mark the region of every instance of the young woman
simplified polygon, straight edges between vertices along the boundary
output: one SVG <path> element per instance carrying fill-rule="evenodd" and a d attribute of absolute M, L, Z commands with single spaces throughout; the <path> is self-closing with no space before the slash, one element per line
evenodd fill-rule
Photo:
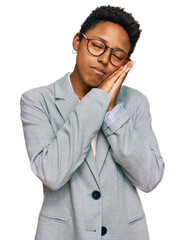
<path fill-rule="evenodd" d="M 159 183 L 163 175 L 164 165 L 157 142 L 151 127 L 151 118 L 149 110 L 149 104 L 146 97 L 138 91 L 122 85 L 128 73 L 133 68 L 133 63 L 130 58 L 141 32 L 138 22 L 128 13 L 119 7 L 103 6 L 94 10 L 82 25 L 80 32 L 75 35 L 73 41 L 73 47 L 77 54 L 76 64 L 72 73 L 68 73 L 63 77 L 50 85 L 30 90 L 24 93 L 21 98 L 21 117 L 23 124 L 25 139 L 32 170 L 37 177 L 41 180 L 44 186 L 44 200 L 39 217 L 38 227 L 35 240 L 98 240 L 102 239 L 113 240 L 148 240 L 149 237 L 144 212 L 136 189 L 138 188 L 146 192 L 153 190 Z"/>

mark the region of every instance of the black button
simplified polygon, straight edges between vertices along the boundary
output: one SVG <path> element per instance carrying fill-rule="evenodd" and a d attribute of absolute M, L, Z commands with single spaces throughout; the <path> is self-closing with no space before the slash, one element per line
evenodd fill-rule
<path fill-rule="evenodd" d="M 92 193 L 92 197 L 94 200 L 98 200 L 101 196 L 101 193 L 98 191 L 93 191 Z"/>
<path fill-rule="evenodd" d="M 103 226 L 102 229 L 101 234 L 102 236 L 106 235 L 107 231 L 107 228 Z"/>

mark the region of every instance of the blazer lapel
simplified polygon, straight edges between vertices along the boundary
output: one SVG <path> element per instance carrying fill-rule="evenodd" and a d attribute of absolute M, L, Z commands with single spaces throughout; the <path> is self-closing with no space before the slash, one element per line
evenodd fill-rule
<path fill-rule="evenodd" d="M 96 148 L 96 160 L 98 171 L 98 175 L 99 175 L 103 166 L 104 162 L 106 158 L 107 153 L 110 146 L 107 139 L 106 138 L 103 133 L 101 129 L 98 133 Z"/>
<path fill-rule="evenodd" d="M 77 98 L 69 81 L 69 73 L 68 73 L 61 79 L 55 82 L 55 104 L 64 120 L 65 121 L 68 119 L 69 115 L 74 109 L 78 103 L 79 103 Z"/>
<path fill-rule="evenodd" d="M 62 78 L 55 82 L 55 104 L 62 117 L 64 120 L 66 122 L 70 114 L 74 109 L 79 102 L 69 81 L 69 73 Z M 86 158 L 85 160 L 89 167 L 95 179 L 98 186 L 100 187 L 99 182 L 98 176 L 98 172 L 96 162 L 93 154 L 92 147 L 90 146 L 86 156 Z"/>
<path fill-rule="evenodd" d="M 101 129 L 100 130 L 98 133 L 96 148 L 96 159 L 98 171 L 98 176 L 99 176 L 103 167 L 104 161 L 105 163 L 106 156 L 110 147 L 110 145 L 107 139 Z M 122 100 L 122 94 L 123 93 L 119 92 L 116 103 L 119 104 L 123 105 L 124 107 L 124 103 L 120 100 Z"/>
<path fill-rule="evenodd" d="M 86 160 L 85 158 L 87 164 L 89 167 L 94 177 L 99 188 L 100 190 L 100 186 L 98 174 L 98 170 L 96 161 L 94 157 L 92 148 L 90 145 L 89 150 L 86 156 Z"/>
<path fill-rule="evenodd" d="M 96 149 L 96 159 L 98 171 L 98 176 L 99 176 L 103 167 L 104 161 L 105 163 L 106 156 L 110 147 L 110 145 L 107 139 L 101 129 L 98 133 Z M 124 104 L 122 101 L 121 103 L 122 95 L 123 94 L 119 93 L 117 99 L 116 103 L 119 104 L 125 105 Z"/>

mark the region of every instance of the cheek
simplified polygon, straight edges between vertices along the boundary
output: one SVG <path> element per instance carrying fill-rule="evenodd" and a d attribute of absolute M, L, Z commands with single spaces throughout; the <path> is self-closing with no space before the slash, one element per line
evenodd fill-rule
<path fill-rule="evenodd" d="M 96 65 L 96 60 L 97 62 L 96 58 L 91 55 L 87 52 L 87 49 L 83 49 L 85 48 L 81 49 L 80 49 L 77 56 L 76 63 L 81 74 L 82 75 L 86 75 L 88 74 L 89 76 L 89 70 L 90 66 L 92 66 Z"/>
<path fill-rule="evenodd" d="M 88 55 L 85 50 L 86 49 L 82 49 L 80 48 L 77 54 L 77 57 L 76 62 L 78 66 L 78 67 L 83 69 L 83 66 L 86 66 L 89 61 L 88 59 Z"/>
<path fill-rule="evenodd" d="M 80 75 L 82 75 L 86 74 L 87 69 L 88 61 L 85 56 L 83 56 L 79 53 L 77 57 L 76 62 L 78 69 L 80 73 Z"/>

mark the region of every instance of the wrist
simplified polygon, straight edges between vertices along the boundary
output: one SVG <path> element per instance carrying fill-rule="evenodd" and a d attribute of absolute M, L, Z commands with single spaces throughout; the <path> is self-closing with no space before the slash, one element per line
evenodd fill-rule
<path fill-rule="evenodd" d="M 111 111 L 116 105 L 116 103 L 111 103 L 109 106 L 107 111 Z"/>

